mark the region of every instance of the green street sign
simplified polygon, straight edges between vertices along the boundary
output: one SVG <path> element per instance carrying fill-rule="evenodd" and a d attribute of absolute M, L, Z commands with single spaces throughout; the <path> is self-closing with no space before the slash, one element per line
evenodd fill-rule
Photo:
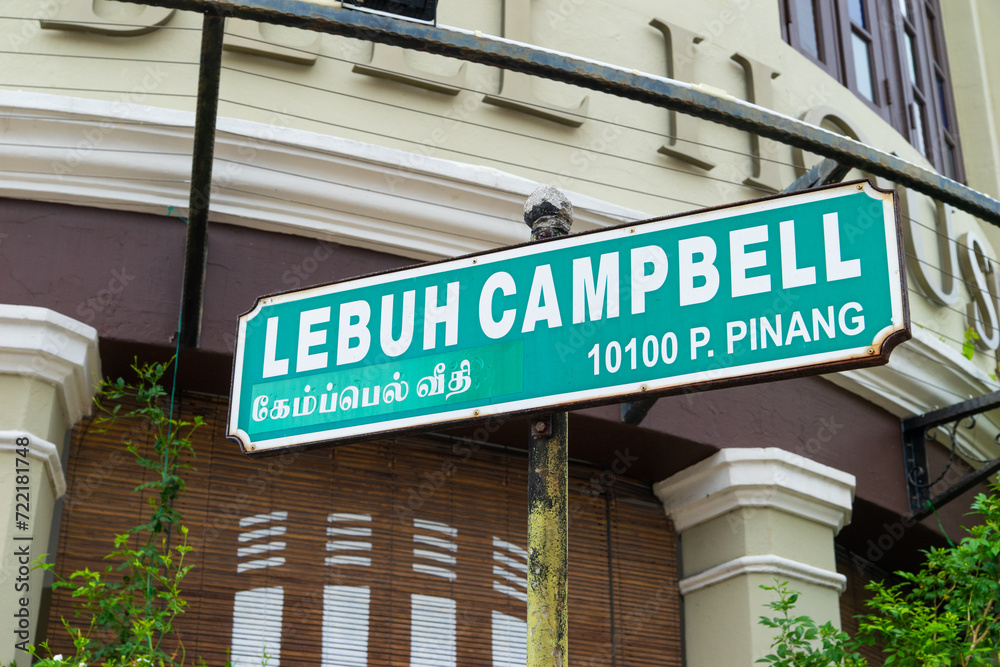
<path fill-rule="evenodd" d="M 895 192 L 856 182 L 553 239 L 266 297 L 239 320 L 228 432 L 247 453 L 259 454 L 285 448 L 356 441 L 391 432 L 420 430 L 504 414 L 619 402 L 647 396 L 884 364 L 892 348 L 910 336 Z"/>

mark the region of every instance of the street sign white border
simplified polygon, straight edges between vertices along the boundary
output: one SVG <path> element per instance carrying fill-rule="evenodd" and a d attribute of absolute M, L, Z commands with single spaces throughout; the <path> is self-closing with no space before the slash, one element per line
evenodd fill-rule
<path fill-rule="evenodd" d="M 600 230 L 417 266 L 290 292 L 261 297 L 250 312 L 240 316 L 233 374 L 228 435 L 239 441 L 245 453 L 262 454 L 276 449 L 356 441 L 365 437 L 437 425 L 476 421 L 502 414 L 520 413 L 599 403 L 619 402 L 687 387 L 707 388 L 741 378 L 751 382 L 754 377 L 820 368 L 825 365 L 857 361 L 858 366 L 885 364 L 892 347 L 910 337 L 904 273 L 900 255 L 898 208 L 893 190 L 881 190 L 869 181 L 858 181 L 786 195 L 780 195 L 659 219 L 638 222 Z M 890 285 L 892 324 L 877 333 L 873 341 L 854 348 L 686 374 L 648 382 L 631 382 L 574 392 L 463 409 L 256 441 L 238 426 L 246 329 L 247 323 L 259 314 L 264 306 L 295 301 L 403 280 L 411 277 L 432 275 L 473 265 L 482 266 L 556 249 L 547 245 L 552 242 L 559 248 L 578 247 L 622 237 L 646 234 L 743 215 L 847 196 L 859 191 L 882 202 Z M 906 336 L 899 340 L 893 335 L 902 333 Z"/>

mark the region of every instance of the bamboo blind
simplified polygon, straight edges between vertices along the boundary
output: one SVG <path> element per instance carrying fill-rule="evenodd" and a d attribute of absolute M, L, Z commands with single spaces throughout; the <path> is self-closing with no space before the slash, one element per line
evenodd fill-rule
<path fill-rule="evenodd" d="M 847 588 L 840 598 L 841 628 L 852 637 L 856 636 L 859 624 L 856 616 L 869 612 L 865 603 L 872 595 L 864 587 L 871 580 L 879 580 L 895 583 L 896 578 L 863 558 L 838 547 L 837 552 L 837 571 L 847 577 Z M 866 646 L 859 651 L 871 667 L 880 667 L 883 663 L 884 657 L 879 646 Z"/>
<path fill-rule="evenodd" d="M 188 492 L 178 506 L 190 531 L 194 568 L 182 584 L 190 609 L 177 622 L 188 658 L 201 657 L 209 664 L 222 664 L 237 642 L 269 642 L 270 665 L 523 665 L 523 651 L 512 638 L 523 637 L 527 462 L 525 452 L 432 438 L 396 438 L 259 460 L 247 460 L 225 436 L 226 398 L 185 393 L 179 409 L 185 418 L 202 415 L 207 425 L 195 435 L 196 471 L 187 474 Z M 674 531 L 649 488 L 617 478 L 609 487 L 595 482 L 604 471 L 574 464 L 570 473 L 570 662 L 574 665 L 681 665 L 681 627 Z M 145 515 L 146 507 L 133 489 L 141 472 L 124 449 L 123 438 L 142 440 L 147 436 L 137 425 L 120 423 L 104 434 L 82 425 L 74 432 L 56 570 L 61 575 L 97 565 L 114 538 Z M 64 590 L 54 593 L 48 627 L 54 653 L 71 649 L 59 618 L 73 619 L 72 600 Z M 345 634 L 328 630 L 339 622 L 355 629 Z M 367 642 L 358 642 L 357 627 L 367 631 Z M 368 613 L 359 627 L 358 609 Z"/>

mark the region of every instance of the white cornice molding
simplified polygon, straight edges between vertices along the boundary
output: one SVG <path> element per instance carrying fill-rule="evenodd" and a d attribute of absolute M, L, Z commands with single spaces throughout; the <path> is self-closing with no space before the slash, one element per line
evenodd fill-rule
<path fill-rule="evenodd" d="M 66 490 L 66 482 L 61 464 L 58 447 L 54 444 L 25 431 L 0 431 L 0 452 L 10 452 L 14 453 L 24 448 L 16 444 L 19 438 L 27 438 L 29 444 L 27 448 L 29 457 L 35 458 L 45 465 L 55 498 L 57 499 L 63 496 Z"/>
<path fill-rule="evenodd" d="M 785 581 L 798 581 L 832 589 L 840 594 L 846 590 L 846 576 L 839 573 L 778 556 L 767 555 L 746 556 L 737 558 L 681 580 L 679 584 L 680 592 L 685 597 L 697 591 L 723 582 L 741 575 L 762 574 L 775 577 Z"/>
<path fill-rule="evenodd" d="M 778 448 L 733 448 L 721 450 L 712 456 L 654 485 L 653 489 L 679 532 L 742 508 L 772 508 L 830 527 L 836 533 L 850 521 L 855 485 L 854 476 Z"/>
<path fill-rule="evenodd" d="M 100 379 L 100 365 L 97 330 L 90 326 L 45 308 L 31 306 L 0 304 L 0 374 L 20 375 L 39 379 L 57 387 L 69 424 L 74 424 L 84 415 L 90 415 L 95 386 Z"/>
<path fill-rule="evenodd" d="M 540 183 L 493 169 L 326 135 L 231 118 L 218 119 L 210 220 L 265 230 L 304 235 L 426 260 L 450 257 L 528 241 L 528 230 L 520 218 L 525 199 Z M 139 105 L 15 91 L 0 91 L 0 116 L 6 116 L 4 142 L 0 143 L 0 161 L 5 165 L 0 196 L 154 213 L 166 216 L 170 208 L 185 216 L 188 206 L 194 117 L 192 113 Z M 646 214 L 576 193 L 567 193 L 575 205 L 574 231 L 583 231 L 650 217 Z"/>
<path fill-rule="evenodd" d="M 843 372 L 824 376 L 829 381 L 879 406 L 897 417 L 904 418 L 928 412 L 999 390 L 1000 384 L 948 345 L 918 326 L 913 326 L 913 339 L 893 349 L 888 365 L 868 369 Z M 1000 425 L 988 412 L 977 416 L 975 427 L 971 430 L 960 425 L 956 430 L 960 454 L 967 453 L 966 459 L 990 460 L 1000 455 L 1000 450 L 995 439 L 1000 429 Z"/>

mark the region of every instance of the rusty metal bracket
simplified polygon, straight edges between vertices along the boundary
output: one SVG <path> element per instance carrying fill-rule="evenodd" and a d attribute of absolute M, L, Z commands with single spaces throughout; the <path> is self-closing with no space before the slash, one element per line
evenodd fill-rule
<path fill-rule="evenodd" d="M 654 406 L 658 399 L 656 398 L 642 399 L 638 401 L 628 402 L 620 404 L 620 417 L 622 422 L 631 425 L 638 425 L 644 420 L 650 409 Z"/>
<path fill-rule="evenodd" d="M 797 192 L 817 187 L 838 183 L 844 180 L 852 167 L 843 165 L 832 159 L 826 158 L 813 167 L 782 191 L 787 194 Z"/>
<path fill-rule="evenodd" d="M 787 194 L 825 185 L 837 183 L 844 179 L 851 168 L 829 158 L 826 158 L 813 167 L 781 192 Z M 631 402 L 622 403 L 620 407 L 620 418 L 622 422 L 631 425 L 638 425 L 644 420 L 650 410 L 659 398 L 649 398 Z"/>
<path fill-rule="evenodd" d="M 695 116 L 791 145 L 889 180 L 956 207 L 1000 227 L 1000 202 L 953 180 L 868 145 L 836 133 L 734 97 L 720 96 L 691 84 L 522 43 L 461 29 L 430 26 L 380 15 L 370 14 L 302 0 L 125 0 L 134 3 L 201 12 L 212 11 L 237 18 L 289 26 L 419 50 L 551 79 Z"/>
<path fill-rule="evenodd" d="M 967 475 L 934 497 L 930 495 L 932 487 L 942 480 L 950 467 L 952 458 L 957 454 L 956 432 L 963 420 L 971 419 L 972 423 L 967 428 L 974 427 L 975 416 L 996 408 L 1000 407 L 1000 392 L 993 392 L 950 406 L 901 421 L 903 452 L 909 505 L 911 518 L 918 521 L 929 516 L 932 512 L 958 497 L 977 484 L 986 480 L 1000 469 L 1000 457 L 987 462 L 974 472 Z M 928 432 L 949 424 L 953 426 L 949 430 L 952 441 L 948 467 L 937 479 L 929 482 L 929 474 L 926 447 Z"/>

